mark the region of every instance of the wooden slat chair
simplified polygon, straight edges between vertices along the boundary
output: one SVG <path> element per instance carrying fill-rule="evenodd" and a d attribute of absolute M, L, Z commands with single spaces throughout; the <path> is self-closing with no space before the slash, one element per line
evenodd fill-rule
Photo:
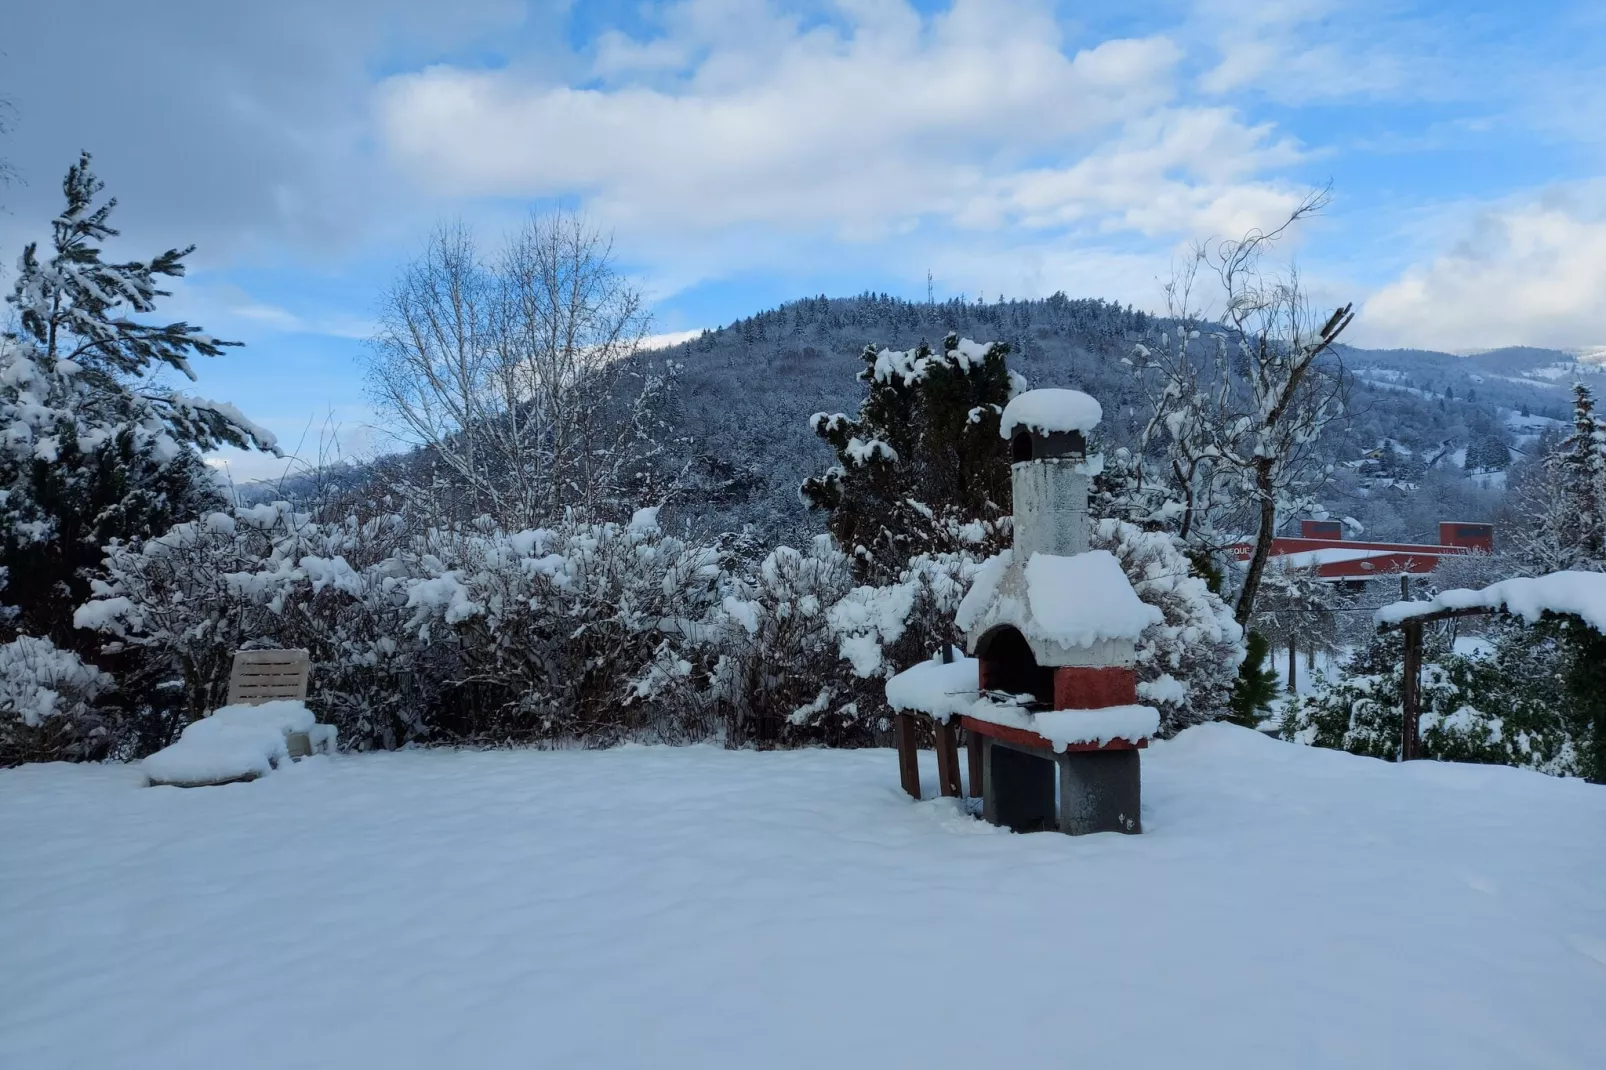
<path fill-rule="evenodd" d="M 274 700 L 291 700 L 304 701 L 307 695 L 310 666 L 308 651 L 299 649 L 240 650 L 234 655 L 227 700 L 229 705 L 255 705 Z M 292 758 L 301 758 L 315 752 L 326 753 L 331 749 L 329 733 L 292 732 L 287 737 L 287 747 Z"/>

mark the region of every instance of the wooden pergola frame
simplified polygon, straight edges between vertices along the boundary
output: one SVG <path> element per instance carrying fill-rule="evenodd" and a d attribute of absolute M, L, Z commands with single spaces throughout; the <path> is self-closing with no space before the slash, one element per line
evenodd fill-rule
<path fill-rule="evenodd" d="M 1481 606 L 1458 609 L 1445 609 L 1410 617 L 1397 622 L 1380 625 L 1378 631 L 1383 632 L 1399 629 L 1404 637 L 1402 694 L 1402 714 L 1401 761 L 1417 759 L 1419 752 L 1420 685 L 1424 624 L 1450 619 L 1486 615 L 1503 612 L 1502 608 Z"/>

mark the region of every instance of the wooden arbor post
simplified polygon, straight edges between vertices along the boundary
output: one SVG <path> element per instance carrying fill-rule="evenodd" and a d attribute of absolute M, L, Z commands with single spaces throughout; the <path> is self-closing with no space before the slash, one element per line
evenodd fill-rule
<path fill-rule="evenodd" d="M 1414 760 L 1419 757 L 1419 721 L 1421 710 L 1421 672 L 1424 624 L 1447 619 L 1488 614 L 1494 611 L 1483 606 L 1461 609 L 1441 610 L 1407 618 L 1397 624 L 1380 626 L 1380 632 L 1398 628 L 1403 635 L 1402 726 L 1400 761 Z"/>
<path fill-rule="evenodd" d="M 1418 619 L 1403 621 L 1402 628 L 1404 643 L 1402 693 L 1402 710 L 1403 716 L 1401 746 L 1401 761 L 1409 761 L 1418 757 L 1418 747 L 1420 704 L 1420 683 L 1422 648 L 1422 622 Z"/>

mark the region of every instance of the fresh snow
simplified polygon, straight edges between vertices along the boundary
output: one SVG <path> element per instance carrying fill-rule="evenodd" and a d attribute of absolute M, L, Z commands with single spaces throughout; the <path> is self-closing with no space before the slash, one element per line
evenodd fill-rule
<path fill-rule="evenodd" d="M 765 752 L 631 747 L 599 751 L 412 751 L 312 758 L 250 783 L 186 791 L 145 787 L 137 765 L 54 765 L 0 771 L 0 1067 L 61 1070 L 525 1068 L 1099 1067 L 1168 1068 L 1597 1067 L 1606 1048 L 1606 788 L 1507 768 L 1379 761 L 1277 741 L 1213 723 L 1144 752 L 1143 836 L 1013 835 L 978 822 L 937 794 L 933 755 L 922 754 L 927 802 L 905 797 L 890 750 Z"/>
<path fill-rule="evenodd" d="M 1329 547 L 1278 555 L 1271 559 L 1279 566 L 1290 569 L 1310 568 L 1330 564 L 1370 559 L 1400 553 L 1401 551 L 1338 547 Z"/>
<path fill-rule="evenodd" d="M 967 632 L 997 624 L 1010 624 L 1028 638 L 1074 646 L 1091 646 L 1102 640 L 1123 639 L 1136 641 L 1147 627 L 1164 622 L 1162 610 L 1139 599 L 1117 558 L 1107 550 L 1094 550 L 1068 556 L 1033 553 L 1023 569 L 1024 601 L 1005 580 L 1015 556 L 1009 548 L 982 563 L 954 618 L 959 629 Z"/>
<path fill-rule="evenodd" d="M 185 727 L 179 740 L 143 760 L 138 766 L 152 781 L 168 784 L 203 784 L 265 775 L 289 761 L 286 737 L 290 732 L 305 732 L 319 741 L 333 732 L 332 726 L 317 726 L 313 713 L 299 700 L 275 700 L 253 705 L 225 706 Z"/>
<path fill-rule="evenodd" d="M 1152 706 L 1128 705 L 1091 709 L 1033 711 L 1000 703 L 989 703 L 971 715 L 990 723 L 1032 732 L 1049 741 L 1055 751 L 1063 751 L 1069 746 L 1085 744 L 1104 745 L 1116 739 L 1132 742 L 1152 737 L 1159 727 L 1159 712 Z"/>
<path fill-rule="evenodd" d="M 1164 621 L 1161 610 L 1140 600 L 1116 558 L 1108 550 L 1095 550 L 1069 556 L 1034 553 L 1026 563 L 1025 576 L 1032 617 L 1042 635 L 1068 646 L 1089 646 L 1106 639 L 1128 639 L 1136 641 L 1148 626 Z"/>
<path fill-rule="evenodd" d="M 1159 713 L 1155 708 L 1141 705 L 1035 712 L 980 694 L 977 659 L 961 657 L 948 665 L 935 660 L 921 663 L 889 679 L 885 687 L 888 704 L 895 709 L 923 712 L 945 722 L 955 715 L 970 716 L 986 722 L 1027 730 L 1047 739 L 1056 750 L 1087 743 L 1105 744 L 1114 739 L 1135 740 L 1152 737 L 1159 727 Z"/>
<path fill-rule="evenodd" d="M 1596 630 L 1606 632 L 1606 573 L 1563 571 L 1536 577 L 1521 577 L 1501 581 L 1480 590 L 1454 589 L 1442 592 L 1429 600 L 1401 601 L 1385 605 L 1376 612 L 1375 619 L 1379 624 L 1397 624 L 1407 619 L 1440 611 L 1475 608 L 1501 609 L 1535 624 L 1545 612 L 1576 615 Z"/>
<path fill-rule="evenodd" d="M 1013 437 L 1016 428 L 1022 426 L 1042 434 L 1061 432 L 1089 432 L 1099 424 L 1102 418 L 1102 408 L 1095 398 L 1080 391 L 1061 388 L 1039 388 L 1021 393 L 1008 402 L 1001 417 L 1000 432 L 1005 439 Z"/>
<path fill-rule="evenodd" d="M 979 693 L 978 662 L 975 658 L 961 657 L 947 664 L 935 660 L 922 662 L 890 678 L 885 685 L 886 702 L 894 709 L 925 713 L 945 722 L 952 716 L 970 713 L 983 700 Z"/>
<path fill-rule="evenodd" d="M 961 600 L 955 614 L 955 624 L 961 631 L 970 632 L 980 623 L 984 615 L 995 609 L 1000 586 L 1013 561 L 1013 548 L 1006 548 L 983 562 L 975 572 L 969 589 Z M 1025 607 L 1012 607 L 1022 611 Z"/>

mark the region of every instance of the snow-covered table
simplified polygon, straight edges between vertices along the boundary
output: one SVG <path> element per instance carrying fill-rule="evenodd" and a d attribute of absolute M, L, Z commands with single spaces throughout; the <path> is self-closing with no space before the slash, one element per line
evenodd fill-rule
<path fill-rule="evenodd" d="M 280 699 L 260 703 L 225 706 L 185 727 L 178 741 L 144 759 L 141 766 L 151 786 L 204 787 L 254 780 L 300 756 L 334 753 L 337 733 L 333 725 L 319 724 L 303 701 Z"/>

